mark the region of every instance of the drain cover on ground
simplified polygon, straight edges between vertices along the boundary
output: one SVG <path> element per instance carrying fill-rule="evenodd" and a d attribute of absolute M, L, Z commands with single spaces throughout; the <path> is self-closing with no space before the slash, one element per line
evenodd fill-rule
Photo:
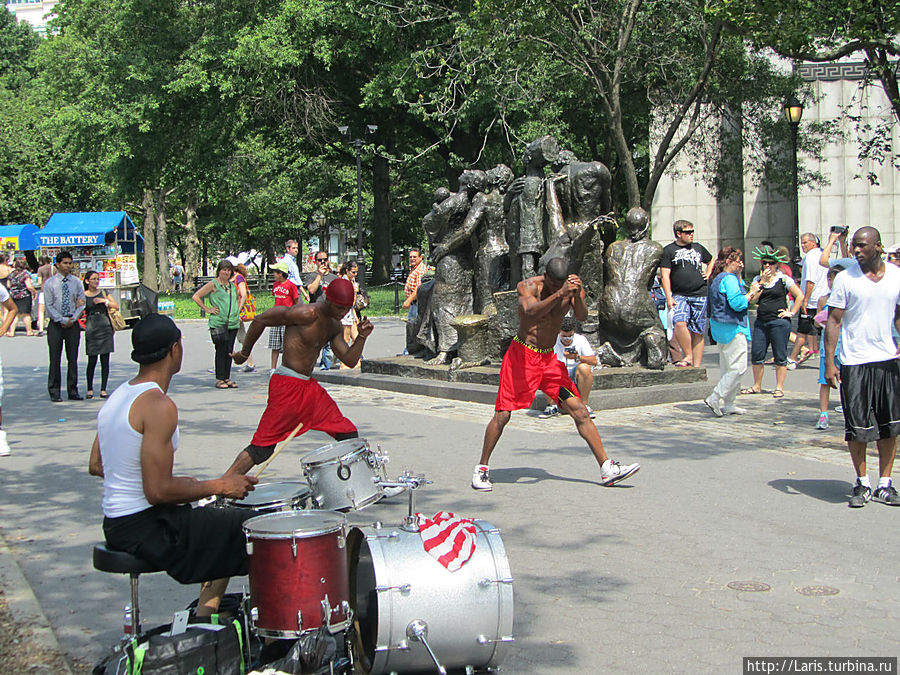
<path fill-rule="evenodd" d="M 727 584 L 727 587 L 733 590 L 745 592 L 762 592 L 771 590 L 771 586 L 763 582 L 751 581 L 732 581 Z"/>
<path fill-rule="evenodd" d="M 821 585 L 813 585 L 811 586 L 807 586 L 795 589 L 797 593 L 806 596 L 829 596 L 839 594 L 839 589 L 833 587 Z"/>

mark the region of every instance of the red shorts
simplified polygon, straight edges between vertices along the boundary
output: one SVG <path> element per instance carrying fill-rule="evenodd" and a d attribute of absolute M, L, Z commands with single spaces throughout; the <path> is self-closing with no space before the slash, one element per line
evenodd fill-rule
<path fill-rule="evenodd" d="M 336 404 L 319 383 L 313 379 L 304 379 L 276 373 L 270 376 L 268 402 L 252 440 L 252 445 L 263 447 L 273 445 L 287 438 L 300 421 L 304 423 L 298 435 L 313 429 L 325 432 L 334 437 L 338 434 L 357 432 L 355 425 L 341 413 Z"/>
<path fill-rule="evenodd" d="M 533 402 L 537 391 L 542 390 L 553 402 L 558 402 L 560 390 L 565 389 L 573 396 L 578 397 L 578 391 L 568 374 L 566 367 L 558 359 L 553 351 L 541 353 L 531 349 L 513 339 L 502 361 L 498 394 L 495 406 L 496 411 L 508 411 L 529 408 Z"/>

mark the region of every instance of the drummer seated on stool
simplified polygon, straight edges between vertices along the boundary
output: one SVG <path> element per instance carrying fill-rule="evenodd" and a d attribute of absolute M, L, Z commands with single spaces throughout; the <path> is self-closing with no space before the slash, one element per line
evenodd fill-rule
<path fill-rule="evenodd" d="M 243 521 L 255 514 L 252 510 L 232 508 L 192 508 L 189 502 L 216 495 L 242 500 L 254 488 L 257 478 L 238 474 L 203 481 L 189 477 L 172 475 L 174 454 L 179 444 L 178 415 L 176 405 L 166 394 L 172 377 L 180 370 L 182 361 L 181 332 L 170 318 L 151 313 L 136 324 L 132 332 L 132 360 L 140 364 L 137 376 L 117 388 L 98 414 L 97 434 L 91 450 L 89 472 L 104 479 L 103 526 L 107 547 L 134 555 L 164 570 L 182 584 L 202 582 L 197 611 L 197 616 L 207 616 L 216 612 L 231 576 L 248 574 L 249 565 L 242 528 Z"/>

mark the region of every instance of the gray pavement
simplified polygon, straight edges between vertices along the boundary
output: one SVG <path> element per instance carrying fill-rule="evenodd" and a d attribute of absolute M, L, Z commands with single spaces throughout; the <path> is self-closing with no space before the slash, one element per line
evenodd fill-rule
<path fill-rule="evenodd" d="M 505 672 L 530 674 L 608 672 L 740 672 L 742 656 L 895 656 L 900 653 L 897 564 L 894 558 L 900 511 L 875 503 L 856 511 L 845 506 L 852 472 L 840 429 L 816 432 L 817 388 L 813 363 L 788 375 L 786 398 L 743 396 L 738 401 L 752 410 L 747 416 L 715 419 L 699 400 L 598 413 L 596 422 L 610 454 L 623 462 L 640 461 L 643 469 L 622 487 L 600 488 L 598 469 L 567 417 L 546 420 L 515 412 L 492 461 L 493 493 L 476 493 L 468 486 L 491 406 L 339 385 L 325 385 L 364 436 L 390 453 L 389 474 L 414 469 L 435 482 L 418 494 L 423 513 L 445 510 L 489 521 L 500 528 L 515 582 L 515 642 L 504 664 Z M 6 383 L 2 409 L 13 455 L 0 459 L 1 533 L 77 673 L 83 673 L 120 634 L 128 579 L 96 572 L 91 565 L 91 547 L 101 540 L 101 482 L 86 473 L 99 400 L 50 404 L 46 392 L 46 342 L 25 336 L 0 340 Z M 178 473 L 203 477 L 219 475 L 251 437 L 266 400 L 266 376 L 236 373 L 239 390 L 213 389 L 212 348 L 203 323 L 184 322 L 186 361 L 170 392 L 179 407 L 182 444 L 175 461 Z M 165 622 L 197 592 L 157 573 L 141 577 L 145 626 Z M 294 440 L 272 464 L 270 479 L 298 479 L 300 457 L 329 441 L 322 433 L 311 432 Z M 403 322 L 382 318 L 366 349 L 368 357 L 387 356 L 401 350 Z M 353 523 L 399 523 L 406 510 L 402 497 L 350 516 Z M 129 332 L 116 335 L 112 387 L 131 376 Z M 753 581 L 770 586 L 763 593 L 733 590 L 728 583 Z M 833 587 L 836 595 L 802 595 L 806 587 Z M 257 347 L 256 360 L 265 365 L 269 352 Z M 704 365 L 715 364 L 715 348 L 709 349 Z M 772 389 L 774 373 L 767 372 L 764 387 Z M 230 589 L 238 590 L 247 580 L 235 579 Z"/>

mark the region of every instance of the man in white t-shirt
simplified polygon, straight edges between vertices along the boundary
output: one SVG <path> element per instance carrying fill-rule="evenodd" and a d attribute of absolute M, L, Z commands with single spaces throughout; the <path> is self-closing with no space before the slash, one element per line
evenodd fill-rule
<path fill-rule="evenodd" d="M 0 325 L 0 337 L 5 336 L 10 327 L 16 321 L 18 313 L 16 305 L 5 286 L 0 285 L 0 304 L 6 311 L 4 319 Z M 0 456 L 7 456 L 11 453 L 6 440 L 6 432 L 0 427 Z M 2 361 L 0 361 L 0 426 L 2 426 L 2 396 L 3 392 Z"/>
<path fill-rule="evenodd" d="M 800 290 L 804 294 L 797 324 L 797 338 L 788 361 L 788 369 L 794 369 L 797 363 L 801 363 L 811 356 L 818 354 L 818 330 L 813 319 L 818 310 L 817 305 L 820 296 L 827 293 L 827 284 L 825 280 L 828 270 L 819 264 L 822 253 L 817 237 L 812 233 L 801 234 L 800 245 L 804 253 L 801 271 Z M 807 346 L 807 351 L 802 352 L 803 346 Z"/>
<path fill-rule="evenodd" d="M 900 269 L 883 261 L 880 233 L 873 227 L 863 227 L 855 232 L 851 241 L 851 250 L 858 264 L 838 274 L 834 281 L 828 303 L 830 309 L 825 331 L 826 363 L 825 378 L 833 388 L 840 388 L 845 424 L 845 435 L 857 477 L 849 503 L 850 507 L 862 507 L 871 499 L 893 506 L 900 506 L 900 495 L 891 483 L 891 471 L 896 452 L 896 438 L 900 431 L 900 366 L 891 328 L 892 324 L 900 331 Z M 866 448 L 869 441 L 875 441 L 879 455 L 880 482 L 873 492 L 866 470 Z M 840 372 L 834 362 L 836 343 L 841 336 L 840 365 Z"/>
<path fill-rule="evenodd" d="M 593 381 L 593 374 L 591 368 L 597 365 L 598 360 L 593 349 L 584 335 L 574 333 L 578 324 L 573 317 L 566 317 L 562 319 L 560 331 L 554 349 L 557 359 L 566 366 L 569 376 L 576 384 L 581 400 L 585 402 L 588 411 L 591 418 L 596 416 L 587 404 Z M 559 414 L 558 406 L 550 404 L 541 415 L 542 418 L 551 417 Z"/>

